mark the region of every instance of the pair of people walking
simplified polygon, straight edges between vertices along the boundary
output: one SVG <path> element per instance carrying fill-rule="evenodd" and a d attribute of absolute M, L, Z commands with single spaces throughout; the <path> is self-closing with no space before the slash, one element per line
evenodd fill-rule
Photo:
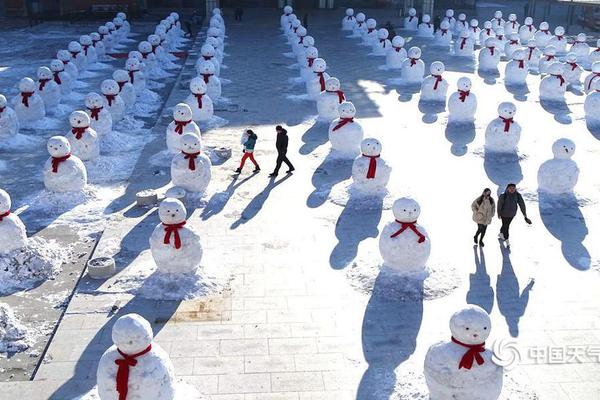
<path fill-rule="evenodd" d="M 504 193 L 499 196 L 497 205 L 496 205 L 489 188 L 484 189 L 482 195 L 475 199 L 471 206 L 473 214 L 473 220 L 477 223 L 478 227 L 477 231 L 474 237 L 474 242 L 482 247 L 484 246 L 483 239 L 486 233 L 487 227 L 491 224 L 493 217 L 497 214 L 499 219 L 503 222 L 498 237 L 505 242 L 506 246 L 510 246 L 509 237 L 509 229 L 512 221 L 516 215 L 518 210 L 520 209 L 524 217 L 527 224 L 533 223 L 527 216 L 525 203 L 521 195 L 516 189 L 516 185 L 512 183 L 507 185 Z"/>
<path fill-rule="evenodd" d="M 294 171 L 294 167 L 287 157 L 288 141 L 287 131 L 282 126 L 278 125 L 276 129 L 277 136 L 276 141 L 277 157 L 275 169 L 269 176 L 272 177 L 276 177 L 282 164 L 285 163 L 288 167 L 288 174 Z M 251 160 L 255 167 L 254 173 L 260 172 L 260 167 L 254 157 L 254 151 L 258 137 L 251 129 L 247 129 L 245 137 L 243 153 L 240 165 L 235 171 L 237 173 L 241 173 L 242 170 L 247 159 Z"/>

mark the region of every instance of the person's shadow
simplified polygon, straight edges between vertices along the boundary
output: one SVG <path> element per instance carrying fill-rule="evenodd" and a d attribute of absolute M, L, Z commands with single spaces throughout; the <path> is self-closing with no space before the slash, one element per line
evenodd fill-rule
<path fill-rule="evenodd" d="M 445 137 L 452 144 L 450 150 L 453 155 L 458 157 L 463 156 L 467 153 L 468 148 L 468 144 L 474 140 L 476 136 L 475 124 L 472 122 L 461 123 L 449 121 L 445 131 Z"/>
<path fill-rule="evenodd" d="M 475 265 L 476 269 L 474 274 L 470 274 L 469 278 L 470 282 L 470 286 L 466 296 L 466 302 L 469 304 L 478 305 L 490 314 L 493 308 L 494 302 L 494 289 L 491 287 L 490 278 L 486 268 L 485 254 L 482 247 L 474 246 L 473 245 Z"/>
<path fill-rule="evenodd" d="M 316 149 L 328 141 L 328 133 L 329 123 L 323 122 L 317 120 L 302 136 L 303 145 L 299 148 L 299 153 L 303 155 L 307 155 L 311 153 Z"/>
<path fill-rule="evenodd" d="M 445 111 L 445 101 L 429 101 L 419 100 L 418 105 L 419 111 L 423 114 L 422 121 L 425 123 L 430 124 L 435 123 L 438 119 L 438 114 L 439 114 Z"/>
<path fill-rule="evenodd" d="M 518 154 L 516 152 L 510 153 L 499 153 L 491 152 L 486 150 L 484 154 L 484 169 L 489 179 L 498 186 L 498 194 L 502 193 L 508 183 L 512 183 L 517 184 L 522 181 L 523 177 Z"/>
<path fill-rule="evenodd" d="M 567 125 L 572 123 L 572 119 L 570 115 L 571 111 L 567 104 L 564 100 L 562 101 L 551 101 L 543 99 L 540 99 L 540 104 L 545 111 L 553 115 L 556 121 L 562 124 Z"/>
<path fill-rule="evenodd" d="M 220 213 L 225 207 L 237 188 L 257 175 L 258 174 L 254 173 L 239 181 L 239 175 L 235 175 L 225 190 L 218 192 L 214 193 L 209 200 L 201 215 L 202 220 L 206 220 Z"/>
<path fill-rule="evenodd" d="M 372 196 L 367 199 L 358 199 L 352 195 L 339 217 L 336 224 L 335 233 L 338 242 L 334 248 L 330 256 L 330 266 L 335 269 L 343 269 L 356 258 L 358 247 L 362 241 L 368 238 L 377 238 L 379 233 L 378 226 L 382 214 L 383 204 L 383 197 Z M 368 201 L 369 207 L 365 208 L 364 206 Z"/>
<path fill-rule="evenodd" d="M 510 259 L 510 248 L 504 246 L 500 242 L 500 248 L 502 255 L 502 266 L 501 273 L 497 276 L 496 292 L 499 311 L 504 317 L 507 323 L 511 337 L 518 337 L 519 333 L 519 320 L 524 314 L 528 305 L 529 299 L 529 294 L 535 282 L 532 278 L 521 293 L 519 282 L 515 274 L 513 266 Z"/>
<path fill-rule="evenodd" d="M 315 170 L 311 179 L 314 189 L 307 198 L 307 206 L 311 208 L 316 208 L 325 203 L 334 185 L 348 179 L 352 176 L 352 165 L 354 160 L 336 158 L 331 152 Z"/>
<path fill-rule="evenodd" d="M 384 288 L 390 288 L 390 279 L 395 279 L 393 274 L 382 272 L 377 277 L 374 285 L 372 295 L 366 307 L 362 328 L 362 342 L 364 357 L 368 364 L 368 368 L 363 375 L 357 391 L 356 400 L 388 400 L 393 392 L 396 384 L 395 370 L 414 353 L 416 346 L 416 340 L 421 326 L 423 315 L 423 281 L 415 281 L 416 289 L 420 296 L 416 299 L 397 294 L 391 295 Z M 402 277 L 394 276 L 399 279 Z"/>
<path fill-rule="evenodd" d="M 550 233 L 556 238 L 561 241 L 561 250 L 566 261 L 574 268 L 581 271 L 588 270 L 591 266 L 591 257 L 583 242 L 588 234 L 588 230 L 585 219 L 579 207 L 577 199 L 573 193 L 561 195 L 553 195 L 540 191 L 539 194 L 539 210 L 542 221 Z"/>

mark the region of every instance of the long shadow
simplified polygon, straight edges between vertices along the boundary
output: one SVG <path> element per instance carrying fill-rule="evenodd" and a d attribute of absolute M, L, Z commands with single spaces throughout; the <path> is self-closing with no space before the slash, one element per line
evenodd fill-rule
<path fill-rule="evenodd" d="M 217 215 L 223 210 L 234 193 L 240 186 L 254 177 L 259 174 L 252 174 L 243 179 L 238 182 L 240 176 L 235 174 L 232 180 L 224 191 L 218 192 L 213 194 L 213 195 L 209 200 L 201 215 L 202 220 L 207 220 L 213 216 Z"/>
<path fill-rule="evenodd" d="M 322 122 L 317 121 L 302 135 L 302 140 L 304 144 L 300 147 L 299 152 L 300 154 L 305 155 L 309 154 L 323 144 L 327 143 L 328 139 L 328 130 L 329 124 Z"/>
<path fill-rule="evenodd" d="M 311 179 L 312 184 L 315 189 L 313 191 L 309 196 L 307 200 L 307 205 L 311 208 L 316 208 L 324 204 L 330 193 L 333 186 L 351 177 L 352 173 L 352 166 L 353 160 L 336 159 L 330 153 L 320 165 L 315 170 Z"/>
<path fill-rule="evenodd" d="M 430 124 L 435 123 L 438 119 L 438 115 L 446 110 L 445 101 L 441 102 L 437 101 L 427 101 L 419 100 L 418 105 L 419 111 L 423 114 L 422 121 L 425 123 Z"/>
<path fill-rule="evenodd" d="M 508 92 L 512 94 L 515 100 L 522 102 L 527 101 L 527 96 L 530 92 L 528 88 L 527 84 L 522 85 L 506 84 L 505 82 L 505 88 Z"/>
<path fill-rule="evenodd" d="M 469 278 L 470 282 L 470 286 L 466 296 L 466 302 L 469 304 L 478 305 L 489 313 L 492 311 L 494 303 L 494 291 L 491 286 L 489 273 L 487 273 L 485 257 L 483 248 L 473 245 L 475 265 L 476 269 L 474 274 L 470 274 Z"/>
<path fill-rule="evenodd" d="M 468 144 L 472 142 L 476 138 L 475 122 L 463 123 L 455 123 L 449 122 L 445 130 L 445 137 L 452 144 L 450 150 L 452 155 L 459 157 L 464 156 L 468 150 Z"/>
<path fill-rule="evenodd" d="M 497 80 L 500 76 L 500 72 L 497 70 L 478 70 L 478 76 L 483 79 L 484 83 L 488 84 L 489 85 L 495 85 L 497 81 Z"/>
<path fill-rule="evenodd" d="M 422 298 L 423 282 L 415 282 L 416 288 L 420 296 L 416 299 L 412 299 L 396 294 L 391 296 L 382 288 L 390 286 L 390 274 L 380 273 L 375 282 L 372 295 L 366 308 L 362 328 L 362 341 L 364 357 L 368 364 L 368 368 L 363 375 L 357 391 L 356 400 L 388 400 L 393 392 L 396 382 L 395 369 L 414 353 L 416 346 L 416 341 L 420 328 L 423 316 L 423 302 Z"/>
<path fill-rule="evenodd" d="M 396 90 L 399 95 L 398 100 L 401 102 L 410 102 L 415 94 L 420 93 L 420 84 L 409 84 L 401 82 L 396 88 Z"/>
<path fill-rule="evenodd" d="M 270 194 L 272 190 L 276 187 L 281 184 L 292 176 L 292 174 L 285 174 L 287 175 L 276 182 L 274 177 L 270 178 L 269 182 L 265 188 L 258 194 L 254 197 L 242 212 L 238 220 L 231 225 L 231 229 L 236 229 L 241 225 L 246 223 L 256 216 L 260 211 L 264 205 Z"/>
<path fill-rule="evenodd" d="M 541 99 L 540 103 L 543 109 L 547 112 L 553 115 L 556 121 L 562 124 L 567 125 L 572 123 L 572 119 L 570 115 L 571 111 L 565 101 L 552 101 Z"/>
<path fill-rule="evenodd" d="M 381 218 L 383 206 L 383 198 L 379 197 L 373 197 L 368 199 L 357 199 L 351 196 L 348 202 L 339 217 L 336 224 L 335 233 L 338 242 L 334 248 L 330 256 L 330 266 L 335 269 L 343 269 L 356 258 L 358 247 L 362 241 L 370 237 L 375 238 L 379 235 L 378 225 Z M 364 207 L 368 202 L 369 208 Z"/>
<path fill-rule="evenodd" d="M 501 194 L 508 183 L 513 183 L 518 184 L 523 179 L 522 170 L 520 166 L 519 158 L 516 153 L 497 153 L 485 151 L 484 158 L 484 168 L 488 178 L 498 186 L 498 194 Z"/>
<path fill-rule="evenodd" d="M 583 242 L 588 234 L 588 230 L 585 219 L 579 207 L 577 199 L 573 193 L 557 196 L 539 191 L 539 209 L 541 218 L 548 231 L 556 238 L 561 241 L 561 248 L 564 258 L 573 268 L 583 271 L 588 270 L 591 266 L 591 257 Z"/>
<path fill-rule="evenodd" d="M 502 266 L 501 273 L 497 276 L 496 292 L 499 311 L 504 317 L 507 323 L 511 337 L 518 337 L 519 333 L 519 320 L 524 314 L 528 305 L 529 299 L 529 294 L 535 282 L 532 278 L 522 292 L 520 286 L 510 259 L 510 249 L 504 246 L 500 242 L 500 249 L 502 253 Z"/>

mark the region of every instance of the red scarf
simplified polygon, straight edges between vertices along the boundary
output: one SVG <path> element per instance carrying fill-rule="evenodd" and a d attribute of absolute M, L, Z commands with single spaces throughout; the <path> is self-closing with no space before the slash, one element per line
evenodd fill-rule
<path fill-rule="evenodd" d="M 510 44 L 514 45 L 518 45 L 519 43 L 519 41 L 517 40 L 510 40 Z"/>
<path fill-rule="evenodd" d="M 375 30 L 374 28 L 368 28 L 368 34 L 369 34 Z"/>
<path fill-rule="evenodd" d="M 368 169 L 366 178 L 369 179 L 374 179 L 376 174 L 376 168 L 377 166 L 376 159 L 380 157 L 380 155 L 372 156 L 368 156 L 363 154 L 363 157 L 366 157 L 370 159 L 369 163 L 369 167 Z"/>
<path fill-rule="evenodd" d="M 349 123 L 353 123 L 354 122 L 354 118 L 340 118 L 339 122 L 336 125 L 332 130 L 333 131 L 335 131 L 339 129 L 345 125 Z"/>
<path fill-rule="evenodd" d="M 533 30 L 533 26 L 531 25 L 527 25 L 528 28 L 531 33 Z"/>
<path fill-rule="evenodd" d="M 35 93 L 33 92 L 21 92 L 22 101 L 21 99 L 22 104 L 26 106 L 27 107 L 29 107 L 29 98 Z"/>
<path fill-rule="evenodd" d="M 165 234 L 163 244 L 170 244 L 171 235 L 174 235 L 175 249 L 181 249 L 181 239 L 179 234 L 178 229 L 182 228 L 186 223 L 186 221 L 176 224 L 162 224 L 165 228 Z"/>
<path fill-rule="evenodd" d="M 0 107 L 0 114 L 2 114 L 4 112 L 5 108 L 6 107 Z"/>
<path fill-rule="evenodd" d="M 442 82 L 443 79 L 441 75 L 433 75 L 432 73 L 432 76 L 436 78 L 434 85 L 433 90 L 437 90 L 439 83 Z"/>
<path fill-rule="evenodd" d="M 117 82 L 119 86 L 119 92 L 121 92 L 124 86 L 127 82 L 128 81 L 117 81 Z"/>
<path fill-rule="evenodd" d="M 447 34 L 448 30 L 449 29 L 441 29 L 440 27 L 441 32 L 442 32 L 441 36 L 445 36 Z"/>
<path fill-rule="evenodd" d="M 40 79 L 38 80 L 39 84 L 39 91 L 43 91 L 44 88 L 47 82 L 51 81 L 53 79 Z"/>
<path fill-rule="evenodd" d="M 148 55 L 152 53 L 150 52 L 141 52 L 143 59 L 147 59 Z"/>
<path fill-rule="evenodd" d="M 87 57 L 88 54 L 88 51 L 89 45 L 83 45 L 82 48 L 83 46 L 84 53 Z"/>
<path fill-rule="evenodd" d="M 100 36 L 100 41 L 104 40 L 102 39 L 108 34 L 105 34 L 98 32 Z"/>
<path fill-rule="evenodd" d="M 555 56 L 551 55 L 548 55 L 546 59 L 546 61 L 549 61 L 555 59 Z"/>
<path fill-rule="evenodd" d="M 578 64 L 574 62 L 570 62 L 567 64 L 571 65 L 572 71 L 574 71 L 578 66 Z"/>
<path fill-rule="evenodd" d="M 411 21 L 416 17 L 414 16 L 409 16 L 409 22 L 413 22 Z"/>
<path fill-rule="evenodd" d="M 600 77 L 600 73 L 595 73 L 595 75 L 589 80 L 587 89 L 590 90 L 593 82 L 594 82 L 595 79 Z"/>
<path fill-rule="evenodd" d="M 70 60 L 65 60 L 67 61 L 62 61 L 64 65 L 67 65 L 68 64 Z"/>
<path fill-rule="evenodd" d="M 562 41 L 564 37 L 561 35 L 557 35 L 554 37 L 556 37 L 558 41 Z"/>
<path fill-rule="evenodd" d="M 486 34 L 489 36 L 491 36 L 491 30 L 493 29 L 490 28 L 488 29 L 486 29 Z"/>
<path fill-rule="evenodd" d="M 430 30 L 431 28 L 431 23 L 426 23 L 426 25 L 427 25 Z"/>
<path fill-rule="evenodd" d="M 531 60 L 532 55 L 533 51 L 537 48 L 533 47 L 530 47 L 529 49 L 529 53 L 528 60 Z"/>
<path fill-rule="evenodd" d="M 326 92 L 331 93 L 336 93 L 338 96 L 338 100 L 340 104 L 345 100 L 345 96 L 343 91 L 339 90 L 335 91 L 332 91 L 326 90 Z"/>
<path fill-rule="evenodd" d="M 484 358 L 479 354 L 485 351 L 485 342 L 479 344 L 471 345 L 463 343 L 452 337 L 452 342 L 469 349 L 463 356 L 459 362 L 458 369 L 464 368 L 468 370 L 472 368 L 475 360 L 479 366 L 484 363 Z"/>
<path fill-rule="evenodd" d="M 418 58 L 411 58 L 410 66 L 412 66 L 416 65 Z"/>
<path fill-rule="evenodd" d="M 467 38 L 462 38 L 460 48 L 461 50 L 465 48 L 464 47 L 466 44 Z"/>
<path fill-rule="evenodd" d="M 57 174 L 60 163 L 64 162 L 65 161 L 71 157 L 71 155 L 70 153 L 65 156 L 61 157 L 52 157 L 52 172 Z"/>
<path fill-rule="evenodd" d="M 565 80 L 563 76 L 559 74 L 551 74 L 552 76 L 557 77 L 560 81 L 560 86 L 564 86 L 563 85 L 565 82 Z"/>
<path fill-rule="evenodd" d="M 62 82 L 59 75 L 61 71 L 54 71 L 53 74 L 53 78 L 55 82 L 59 85 L 63 84 L 62 83 Z"/>
<path fill-rule="evenodd" d="M 71 55 L 73 59 L 76 59 L 78 54 L 80 53 L 79 51 L 73 52 L 75 51 L 70 51 Z"/>
<path fill-rule="evenodd" d="M 600 52 L 600 47 L 599 47 L 595 49 L 594 52 Z"/>
<path fill-rule="evenodd" d="M 394 45 L 393 47 L 398 54 L 400 52 L 402 48 L 400 45 L 400 47 L 396 47 Z"/>
<path fill-rule="evenodd" d="M 189 121 L 174 121 L 176 126 L 174 131 L 180 135 L 184 134 L 183 133 L 183 130 L 185 126 L 191 122 L 193 121 L 191 120 L 187 120 Z"/>
<path fill-rule="evenodd" d="M 74 136 L 75 134 L 75 138 L 78 140 L 80 140 L 85 132 L 85 130 L 89 128 L 90 127 L 73 127 L 71 131 Z"/>
<path fill-rule="evenodd" d="M 363 23 L 364 22 L 358 22 L 358 28 L 361 28 Z"/>
<path fill-rule="evenodd" d="M 108 102 L 108 106 L 110 107 L 112 106 L 112 102 L 116 99 L 116 95 L 112 95 L 108 94 L 107 96 L 106 94 L 104 95 Z"/>
<path fill-rule="evenodd" d="M 351 20 L 350 21 L 354 18 L 351 16 L 347 16 L 347 20 Z"/>
<path fill-rule="evenodd" d="M 10 210 L 5 213 L 4 214 L 0 214 L 0 222 L 2 222 L 3 218 L 4 218 L 10 215 Z"/>
<path fill-rule="evenodd" d="M 514 30 L 516 27 L 517 22 L 516 21 L 512 21 L 512 26 Z"/>
<path fill-rule="evenodd" d="M 497 38 L 498 40 L 503 41 L 504 39 L 504 35 L 498 35 Z"/>
<path fill-rule="evenodd" d="M 97 42 L 101 41 L 99 40 L 92 39 L 92 46 L 95 47 L 96 47 Z"/>
<path fill-rule="evenodd" d="M 213 74 L 201 74 L 203 77 L 205 83 L 208 84 L 209 82 L 210 76 L 213 76 Z"/>
<path fill-rule="evenodd" d="M 158 45 L 152 45 L 152 53 L 155 54 L 156 54 L 156 50 L 160 45 L 160 44 Z"/>
<path fill-rule="evenodd" d="M 201 152 L 193 153 L 187 153 L 182 151 L 182 154 L 186 155 L 184 157 L 184 159 L 190 160 L 188 162 L 188 168 L 192 171 L 194 171 L 196 168 L 195 160 Z"/>
<path fill-rule="evenodd" d="M 472 27 L 474 33 L 477 33 L 477 29 L 479 28 L 476 27 Z"/>
<path fill-rule="evenodd" d="M 91 113 L 90 118 L 94 119 L 97 121 L 99 120 L 99 116 L 100 112 L 103 108 L 104 107 L 99 107 L 97 108 L 88 108 L 88 111 L 89 109 Z"/>
<path fill-rule="evenodd" d="M 508 133 L 510 129 L 510 125 L 514 122 L 513 118 L 505 118 L 500 116 L 499 118 L 504 122 L 504 132 Z"/>
<path fill-rule="evenodd" d="M 303 44 L 304 36 L 300 36 L 299 39 L 298 45 L 299 44 Z"/>
<path fill-rule="evenodd" d="M 128 74 L 130 78 L 130 81 L 133 85 L 135 77 L 135 72 L 137 72 L 140 70 L 131 70 L 127 72 L 129 73 Z"/>
<path fill-rule="evenodd" d="M 396 220 L 397 223 L 401 224 L 401 228 L 396 232 L 390 236 L 390 238 L 394 238 L 398 236 L 408 229 L 412 230 L 418 237 L 418 243 L 423 243 L 426 239 L 424 235 L 416 228 L 416 221 L 407 223 Z"/>
<path fill-rule="evenodd" d="M 202 56 L 204 60 L 208 61 L 212 59 L 214 57 L 210 56 Z"/>
<path fill-rule="evenodd" d="M 119 366 L 118 367 L 116 378 L 116 389 L 119 394 L 119 400 L 126 400 L 128 391 L 129 369 L 137 365 L 137 358 L 151 351 L 152 347 L 150 344 L 146 349 L 136 354 L 130 355 L 124 353 L 119 349 L 117 349 L 119 353 L 123 358 L 115 360 L 115 364 Z"/>
<path fill-rule="evenodd" d="M 521 69 L 525 68 L 524 67 L 524 60 L 518 60 L 519 66 L 517 66 Z"/>
<path fill-rule="evenodd" d="M 495 46 L 491 46 L 493 47 L 488 47 L 489 51 L 490 49 L 490 53 L 493 57 L 495 50 Z"/>
<path fill-rule="evenodd" d="M 202 100 L 203 94 L 194 94 L 194 95 L 197 100 L 198 107 L 201 109 L 203 108 L 203 102 Z"/>
<path fill-rule="evenodd" d="M 459 98 L 461 102 L 465 102 L 467 97 L 469 96 L 470 92 L 469 90 L 465 91 L 462 90 L 458 90 L 459 94 Z"/>
<path fill-rule="evenodd" d="M 316 58 L 311 57 L 307 57 L 307 63 L 309 68 L 311 68 L 315 59 Z"/>
<path fill-rule="evenodd" d="M 383 48 L 387 47 L 385 46 L 386 44 L 386 39 L 380 39 L 379 42 L 382 43 L 383 43 Z"/>
<path fill-rule="evenodd" d="M 318 76 L 319 74 L 319 79 L 320 87 L 321 91 L 323 91 L 327 88 L 325 88 L 325 83 L 324 72 L 315 72 Z"/>
<path fill-rule="evenodd" d="M 549 30 L 544 30 L 540 29 L 540 31 L 547 35 L 549 34 Z"/>

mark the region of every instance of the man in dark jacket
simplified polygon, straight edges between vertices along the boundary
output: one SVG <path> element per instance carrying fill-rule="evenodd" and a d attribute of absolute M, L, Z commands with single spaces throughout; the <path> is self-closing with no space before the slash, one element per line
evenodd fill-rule
<path fill-rule="evenodd" d="M 283 162 L 288 166 L 288 174 L 295 170 L 294 166 L 292 164 L 288 159 L 286 155 L 288 146 L 288 140 L 287 131 L 282 127 L 279 124 L 276 128 L 277 136 L 276 143 L 276 147 L 278 155 L 277 157 L 276 166 L 273 172 L 268 176 L 272 177 L 276 177 Z"/>
<path fill-rule="evenodd" d="M 499 238 L 505 241 L 506 245 L 510 247 L 509 238 L 509 227 L 519 208 L 523 215 L 527 224 L 532 224 L 531 220 L 527 217 L 526 206 L 521 194 L 517 192 L 515 183 L 508 184 L 504 193 L 499 196 L 497 207 L 497 212 L 498 216 L 502 221 L 502 226 L 499 234 Z"/>

